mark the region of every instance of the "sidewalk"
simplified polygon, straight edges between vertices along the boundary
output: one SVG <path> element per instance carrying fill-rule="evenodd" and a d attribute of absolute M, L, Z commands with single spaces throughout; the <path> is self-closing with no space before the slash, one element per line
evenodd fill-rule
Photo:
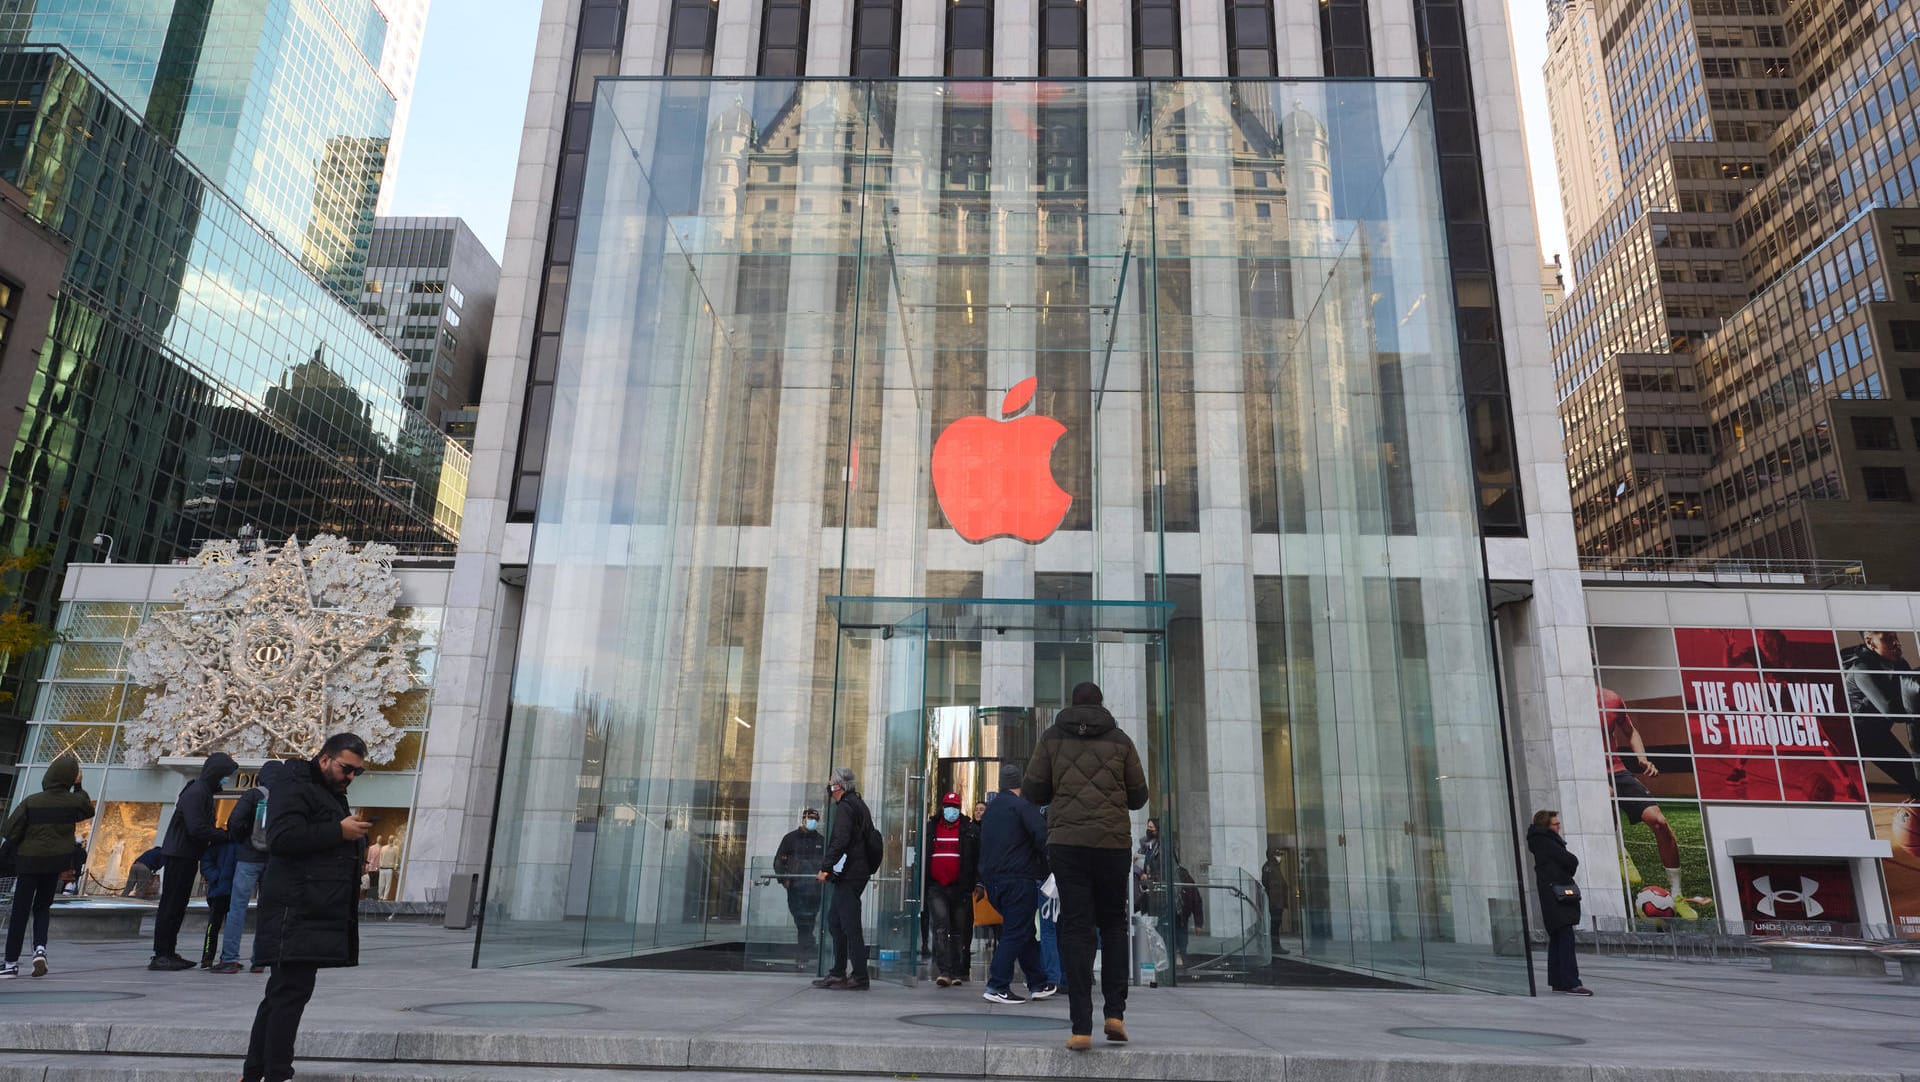
<path fill-rule="evenodd" d="M 1750 965 L 1581 960 L 1595 999 L 1385 991 L 1268 990 L 1222 987 L 1136 990 L 1127 1015 L 1134 1043 L 1067 1054 L 1065 998 L 1015 1007 L 988 1005 L 975 985 L 949 990 L 878 985 L 867 994 L 816 992 L 798 977 L 572 968 L 470 970 L 471 935 L 398 923 L 365 925 L 361 968 L 323 973 L 299 1045 L 301 1080 L 647 1079 L 662 1071 L 705 1082 L 787 1072 L 799 1077 L 1057 1078 L 1420 1082 L 1471 1078 L 1523 1082 L 1734 1082 L 1920 1082 L 1920 991 L 1889 979 L 1782 977 Z M 0 1082 L 234 1079 L 263 976 L 148 973 L 145 943 L 56 944 L 50 977 L 0 982 Z"/>

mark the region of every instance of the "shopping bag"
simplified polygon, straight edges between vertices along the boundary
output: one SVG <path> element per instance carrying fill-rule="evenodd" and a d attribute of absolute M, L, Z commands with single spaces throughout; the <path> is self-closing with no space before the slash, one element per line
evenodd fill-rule
<path fill-rule="evenodd" d="M 989 901 L 984 888 L 976 888 L 973 898 L 973 922 L 976 927 L 1002 925 L 1003 917 Z"/>

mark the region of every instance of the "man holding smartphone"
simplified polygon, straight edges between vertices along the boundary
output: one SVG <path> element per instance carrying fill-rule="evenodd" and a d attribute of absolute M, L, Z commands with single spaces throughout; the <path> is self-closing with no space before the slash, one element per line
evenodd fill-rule
<path fill-rule="evenodd" d="M 313 992 L 318 969 L 356 966 L 358 953 L 358 893 L 366 837 L 373 824 L 351 809 L 345 795 L 354 778 L 365 771 L 366 745 L 357 735 L 342 732 L 327 739 L 313 760 L 295 760 L 269 791 L 268 841 L 269 857 L 261 899 L 256 957 L 273 970 L 255 1017 L 242 1082 L 283 1082 L 294 1077 L 292 1062 L 301 1016 Z"/>

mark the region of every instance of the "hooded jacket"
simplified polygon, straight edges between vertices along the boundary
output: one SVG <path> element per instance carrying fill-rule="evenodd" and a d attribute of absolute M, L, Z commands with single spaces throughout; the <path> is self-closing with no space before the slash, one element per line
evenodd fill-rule
<path fill-rule="evenodd" d="M 358 889 L 364 864 L 365 842 L 345 840 L 339 823 L 353 814 L 346 797 L 330 788 L 316 763 L 310 760 L 289 761 L 270 791 L 268 825 L 270 857 L 262 885 L 255 956 L 267 964 L 293 963 L 327 968 L 358 965 Z"/>
<path fill-rule="evenodd" d="M 88 794 L 78 787 L 80 764 L 72 753 L 57 758 L 44 772 L 40 792 L 30 795 L 16 805 L 0 830 L 0 836 L 16 849 L 15 872 L 28 875 L 64 872 L 73 869 L 76 852 L 75 825 L 94 817 L 95 806 Z"/>
<path fill-rule="evenodd" d="M 1841 652 L 1848 702 L 1853 713 L 1871 715 L 1920 715 L 1920 677 L 1904 659 L 1898 661 L 1882 657 L 1862 642 Z"/>
<path fill-rule="evenodd" d="M 198 860 L 210 845 L 223 844 L 228 840 L 227 832 L 215 824 L 215 794 L 221 791 L 221 780 L 237 771 L 237 762 L 225 752 L 216 752 L 207 757 L 197 778 L 183 787 L 177 800 L 175 812 L 162 842 L 162 851 L 166 857 Z"/>
<path fill-rule="evenodd" d="M 265 850 L 254 846 L 252 836 L 255 830 L 256 810 L 263 790 L 268 790 L 284 776 L 287 769 L 286 762 L 270 759 L 259 771 L 256 785 L 241 795 L 229 815 L 227 829 L 230 844 L 238 850 L 236 860 L 241 863 L 266 863 L 269 855 Z M 267 800 L 268 808 L 273 804 Z"/>
<path fill-rule="evenodd" d="M 1149 793 L 1137 748 L 1102 705 L 1075 705 L 1060 712 L 1040 740 L 1025 775 L 1021 793 L 1035 805 L 1046 806 L 1049 844 L 1132 850 L 1129 811 L 1145 807 Z"/>
<path fill-rule="evenodd" d="M 1563 836 L 1547 827 L 1532 824 L 1527 830 L 1527 845 L 1534 859 L 1536 878 L 1545 929 L 1550 932 L 1577 925 L 1582 917 L 1579 903 L 1560 903 L 1552 897 L 1552 886 L 1574 882 L 1580 860 L 1568 849 Z"/>

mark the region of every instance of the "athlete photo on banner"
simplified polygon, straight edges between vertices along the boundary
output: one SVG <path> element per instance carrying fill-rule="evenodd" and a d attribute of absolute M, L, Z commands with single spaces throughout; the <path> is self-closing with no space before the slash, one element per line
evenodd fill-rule
<path fill-rule="evenodd" d="M 1877 805 L 1872 810 L 1875 836 L 1891 843 L 1891 856 L 1880 860 L 1895 934 L 1920 940 L 1920 805 L 1909 803 L 1900 805 Z"/>

